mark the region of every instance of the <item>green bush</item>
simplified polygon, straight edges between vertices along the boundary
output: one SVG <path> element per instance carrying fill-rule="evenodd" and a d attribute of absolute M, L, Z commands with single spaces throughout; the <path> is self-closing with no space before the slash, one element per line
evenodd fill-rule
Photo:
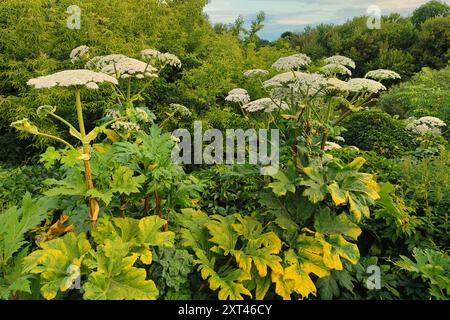
<path fill-rule="evenodd" d="M 433 70 L 425 68 L 419 73 L 414 76 L 410 81 L 393 88 L 386 93 L 382 94 L 379 105 L 383 110 L 392 115 L 399 115 L 401 118 L 431 116 L 437 117 L 450 124 L 450 66 L 448 66 L 441 70 Z"/>
<path fill-rule="evenodd" d="M 347 145 L 353 145 L 363 150 L 374 151 L 381 155 L 388 157 L 395 157 L 414 150 L 416 147 L 414 140 L 414 135 L 409 132 L 401 121 L 396 119 L 381 111 L 375 110 L 353 114 L 346 119 L 342 124 L 347 130 L 343 135 Z"/>

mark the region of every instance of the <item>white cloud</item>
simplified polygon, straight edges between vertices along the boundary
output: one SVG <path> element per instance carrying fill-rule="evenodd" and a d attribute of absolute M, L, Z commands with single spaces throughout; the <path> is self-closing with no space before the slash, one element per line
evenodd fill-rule
<path fill-rule="evenodd" d="M 263 11 L 267 14 L 266 27 L 261 31 L 260 36 L 269 35 L 270 38 L 275 38 L 283 31 L 296 29 L 301 26 L 332 22 L 337 23 L 342 22 L 355 16 L 366 14 L 367 8 L 371 5 L 376 5 L 380 7 L 382 14 L 388 14 L 392 12 L 399 12 L 405 14 L 412 12 L 415 8 L 429 1 L 427 0 L 348 0 L 344 1 L 340 0 L 317 0 L 313 1 L 309 0 L 213 0 L 206 6 L 205 11 L 213 23 L 221 22 L 226 23 L 232 23 L 239 15 L 243 15 L 247 21 L 254 17 L 259 11 Z"/>

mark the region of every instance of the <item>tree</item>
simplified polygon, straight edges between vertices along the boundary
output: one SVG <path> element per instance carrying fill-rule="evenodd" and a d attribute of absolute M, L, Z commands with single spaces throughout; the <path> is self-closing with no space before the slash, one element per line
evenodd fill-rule
<path fill-rule="evenodd" d="M 450 6 L 445 3 L 435 0 L 433 0 L 421 6 L 414 11 L 412 16 L 412 20 L 416 27 L 418 27 L 428 19 L 433 17 L 442 16 L 448 16 L 450 13 Z"/>

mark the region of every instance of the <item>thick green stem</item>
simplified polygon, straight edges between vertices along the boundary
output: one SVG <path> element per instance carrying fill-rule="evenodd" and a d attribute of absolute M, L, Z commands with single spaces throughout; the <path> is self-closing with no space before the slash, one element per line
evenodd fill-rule
<path fill-rule="evenodd" d="M 85 140 L 86 134 L 82 110 L 80 89 L 77 88 L 75 93 L 76 99 L 76 107 L 80 132 L 83 143 L 83 158 L 85 170 L 85 177 L 87 189 L 90 190 L 94 189 L 92 174 L 90 163 L 90 144 L 83 141 Z M 98 217 L 99 205 L 97 199 L 90 197 L 89 200 L 89 212 L 91 224 L 94 228 Z"/>
<path fill-rule="evenodd" d="M 325 125 L 329 125 L 329 123 L 333 107 L 332 100 L 330 99 L 327 110 L 326 115 L 325 121 Z M 321 150 L 324 150 L 327 142 L 329 133 L 329 130 L 326 126 L 325 128 L 322 139 L 321 146 Z"/>

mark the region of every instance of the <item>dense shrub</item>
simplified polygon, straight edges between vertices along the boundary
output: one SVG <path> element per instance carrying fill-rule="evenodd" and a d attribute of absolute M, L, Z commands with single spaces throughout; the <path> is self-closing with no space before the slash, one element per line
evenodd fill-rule
<path fill-rule="evenodd" d="M 448 45 L 450 38 L 449 27 L 450 21 L 448 5 L 432 1 L 432 4 L 426 4 L 416 10 L 413 17 L 404 17 L 397 13 L 393 13 L 387 16 L 383 16 L 381 20 L 382 29 L 367 29 L 367 17 L 356 17 L 341 25 L 325 24 L 320 24 L 314 27 L 307 27 L 303 32 L 295 34 L 286 34 L 284 38 L 289 39 L 291 46 L 317 59 L 339 53 L 349 57 L 356 61 L 359 67 L 353 74 L 360 77 L 370 70 L 381 68 L 389 68 L 401 74 L 404 79 L 410 77 L 424 67 L 441 68 L 446 65 L 450 57 Z"/>
<path fill-rule="evenodd" d="M 450 66 L 440 70 L 433 70 L 425 68 L 419 73 L 414 76 L 411 80 L 400 85 L 392 88 L 387 92 L 382 94 L 379 105 L 383 110 L 392 115 L 399 115 L 401 118 L 431 116 L 437 117 L 450 124 Z"/>
<path fill-rule="evenodd" d="M 394 157 L 399 156 L 409 151 L 413 151 L 416 146 L 414 140 L 414 135 L 407 130 L 402 122 L 381 111 L 375 110 L 354 114 L 347 118 L 342 124 L 347 130 L 343 135 L 347 145 L 352 145 L 364 150 L 374 151 L 381 155 L 388 157 Z"/>

